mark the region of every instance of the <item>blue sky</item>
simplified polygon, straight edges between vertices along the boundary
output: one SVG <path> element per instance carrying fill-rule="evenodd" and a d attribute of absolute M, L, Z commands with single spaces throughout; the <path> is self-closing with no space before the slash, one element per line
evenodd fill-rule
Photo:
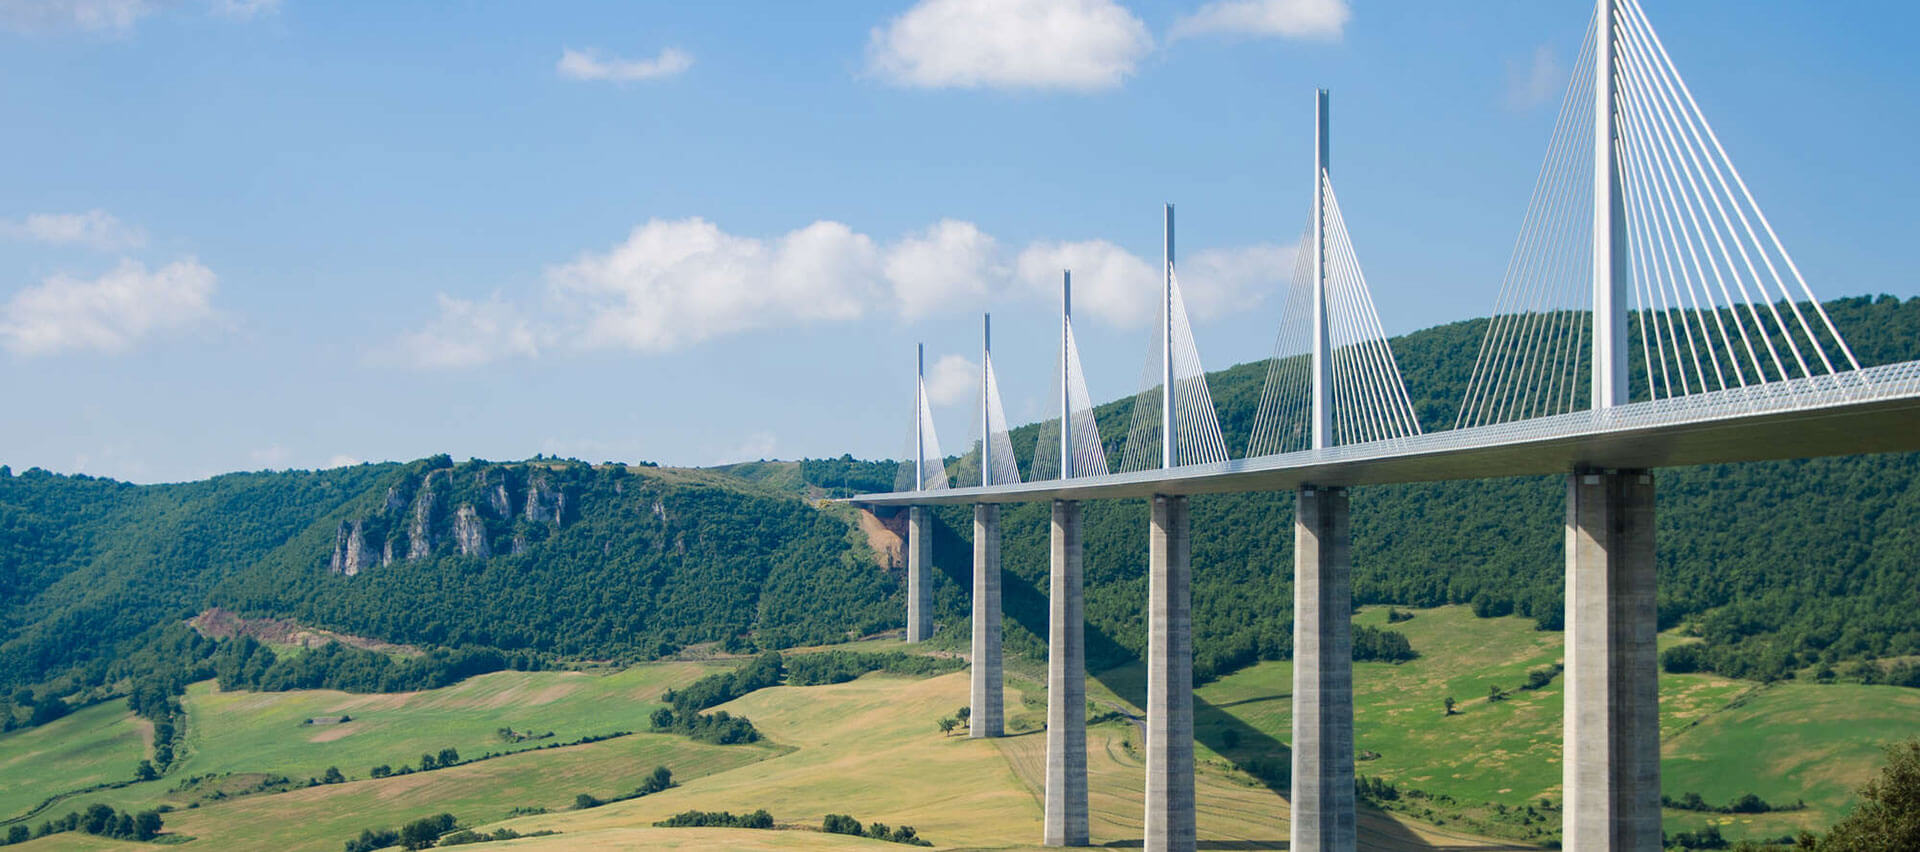
<path fill-rule="evenodd" d="M 1180 259 L 1202 357 L 1214 368 L 1265 356 L 1279 318 L 1277 291 L 1307 206 L 1313 88 L 1333 89 L 1333 181 L 1387 330 L 1394 333 L 1486 313 L 1493 302 L 1590 8 L 1585 2 L 1375 3 L 1334 0 L 896 0 L 867 3 L 318 3 L 307 0 L 0 0 L 0 390 L 0 463 L 149 481 L 433 454 L 509 459 L 541 454 L 696 465 L 764 457 L 897 455 L 908 440 L 913 343 L 927 341 L 943 444 L 966 443 L 981 310 L 995 312 L 996 365 L 1012 421 L 1046 413 L 1059 266 L 1075 266 L 1077 329 L 1096 400 L 1136 390 L 1156 279 L 1162 201 L 1178 203 Z M 1917 229 L 1920 68 L 1907 41 L 1920 19 L 1911 3 L 1647 2 L 1647 13 L 1817 294 L 1920 293 L 1907 256 Z"/>

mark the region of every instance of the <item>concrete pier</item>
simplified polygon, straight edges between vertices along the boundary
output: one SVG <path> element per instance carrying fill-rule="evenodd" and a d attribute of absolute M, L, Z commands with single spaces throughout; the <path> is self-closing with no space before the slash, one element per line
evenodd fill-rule
<path fill-rule="evenodd" d="M 975 506 L 972 603 L 971 686 L 969 733 L 972 738 L 1000 737 L 1004 734 L 1000 533 L 1000 507 L 996 504 L 983 504 Z"/>
<path fill-rule="evenodd" d="M 1348 495 L 1346 489 L 1305 486 L 1296 491 L 1294 650 L 1291 822 L 1291 849 L 1300 852 L 1352 852 L 1356 844 L 1352 679 L 1351 574 Z"/>
<path fill-rule="evenodd" d="M 1043 840 L 1046 846 L 1086 846 L 1089 842 L 1089 823 L 1087 773 L 1083 573 L 1081 528 L 1082 506 L 1074 501 L 1055 501 L 1052 505 L 1049 616 L 1047 738 Z"/>
<path fill-rule="evenodd" d="M 1147 660 L 1145 849 L 1149 852 L 1190 852 L 1196 845 L 1193 734 L 1192 647 L 1191 643 L 1189 504 L 1187 496 L 1161 496 L 1152 499 L 1148 617 L 1149 636 Z"/>
<path fill-rule="evenodd" d="M 1659 850 L 1661 833 L 1655 591 L 1654 488 L 1651 474 L 1644 470 L 1578 471 L 1568 478 L 1566 521 L 1566 576 L 1563 845 L 1570 850 Z"/>
<path fill-rule="evenodd" d="M 914 506 L 909 509 L 908 550 L 908 614 L 905 638 L 906 642 L 918 642 L 931 638 L 934 631 L 932 612 L 931 539 L 932 524 L 928 507 Z"/>

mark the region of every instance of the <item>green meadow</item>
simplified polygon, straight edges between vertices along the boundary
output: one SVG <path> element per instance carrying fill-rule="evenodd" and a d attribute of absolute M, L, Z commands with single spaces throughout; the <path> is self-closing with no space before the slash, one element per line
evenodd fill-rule
<path fill-rule="evenodd" d="M 767 741 L 746 746 L 707 746 L 676 735 L 641 733 L 566 748 L 536 748 L 616 731 L 643 731 L 664 690 L 736 665 L 736 660 L 653 663 L 607 672 L 502 672 L 427 692 L 369 696 L 336 692 L 222 693 L 206 682 L 189 688 L 187 749 L 167 778 L 63 799 L 47 816 L 103 802 L 128 811 L 170 804 L 166 831 L 209 848 L 334 850 L 365 828 L 391 827 L 445 810 L 470 827 L 560 831 L 558 837 L 517 841 L 514 849 L 626 848 L 857 849 L 904 848 L 812 832 L 827 812 L 910 826 L 939 847 L 1027 849 L 1038 840 L 1045 749 L 1043 667 L 1028 660 L 1010 660 L 1007 700 L 1010 736 L 993 742 L 940 734 L 934 723 L 967 702 L 967 672 L 922 679 L 874 674 L 841 685 L 761 689 L 718 708 L 750 717 Z M 1362 848 L 1498 847 L 1545 835 L 1559 820 L 1540 800 L 1560 801 L 1561 678 L 1531 691 L 1519 687 L 1560 658 L 1560 637 L 1519 618 L 1476 619 L 1465 607 L 1439 607 L 1391 625 L 1408 636 L 1421 657 L 1403 664 L 1355 665 L 1358 772 L 1395 783 L 1404 794 L 1385 811 L 1362 809 Z M 1852 791 L 1880 766 L 1879 744 L 1920 731 L 1920 690 L 1795 682 L 1764 685 L 1705 674 L 1661 677 L 1665 789 L 1672 796 L 1695 791 L 1716 805 L 1751 792 L 1778 806 L 1805 799 L 1803 810 L 1743 816 L 1667 810 L 1668 832 L 1718 825 L 1730 838 L 1769 838 L 1827 826 L 1850 806 Z M 1252 769 L 1287 765 L 1292 665 L 1269 661 L 1205 685 L 1196 694 L 1199 823 L 1202 840 L 1242 848 L 1275 848 L 1288 837 L 1287 805 L 1281 790 Z M 16 815 L 53 793 L 127 778 L 146 751 L 144 727 L 117 702 L 90 707 L 50 725 L 0 737 L 0 800 Z M 1088 732 L 1094 843 L 1138 841 L 1141 815 L 1141 738 L 1137 720 L 1111 714 Z M 688 809 L 748 812 L 762 807 L 786 830 L 657 829 L 652 822 Z M 1096 674 L 1089 684 L 1091 713 L 1137 713 L 1141 670 L 1131 667 Z M 465 757 L 514 752 L 446 769 L 369 780 L 371 765 L 416 765 L 421 754 L 452 747 Z M 579 792 L 604 799 L 630 791 L 656 764 L 671 768 L 680 787 L 584 811 L 571 808 Z M 317 777 L 338 766 L 350 782 L 249 794 L 261 779 Z M 128 848 L 124 842 L 64 835 L 31 842 L 34 850 Z M 1385 627 L 1387 610 L 1369 607 L 1357 622 Z M 507 743 L 500 728 L 555 737 Z M 343 716 L 344 724 L 305 724 L 307 718 Z M 183 791 L 178 785 L 193 776 L 215 776 Z M 898 643 L 873 642 L 862 650 L 893 649 Z"/>

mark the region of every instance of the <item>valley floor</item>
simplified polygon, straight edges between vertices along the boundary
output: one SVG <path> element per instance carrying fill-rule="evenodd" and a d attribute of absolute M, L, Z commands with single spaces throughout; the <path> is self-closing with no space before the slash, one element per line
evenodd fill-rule
<path fill-rule="evenodd" d="M 224 693 L 198 683 L 187 694 L 189 742 L 184 758 L 163 779 L 64 798 L 27 820 L 28 825 L 100 802 L 131 811 L 167 804 L 166 838 L 207 849 L 336 851 L 366 828 L 390 827 L 445 811 L 473 829 L 561 832 L 487 846 L 518 849 L 902 849 L 910 847 L 817 832 L 825 813 L 912 827 L 940 849 L 1039 849 L 1044 696 L 1033 664 L 1011 664 L 1007 700 L 1011 736 L 994 741 L 942 735 L 934 723 L 967 703 L 967 672 L 917 679 L 876 674 L 833 686 L 766 688 L 714 709 L 750 717 L 767 743 L 709 746 L 672 734 L 636 733 L 579 745 L 542 747 L 620 731 L 644 731 L 662 692 L 732 664 L 706 661 L 649 664 L 612 672 L 497 673 L 431 692 L 377 696 L 332 692 Z M 1361 814 L 1362 849 L 1522 848 L 1556 826 L 1559 775 L 1560 681 L 1521 691 L 1527 673 L 1559 658 L 1559 637 L 1518 618 L 1476 619 L 1462 608 L 1440 608 L 1396 624 L 1422 656 L 1409 663 L 1356 665 L 1358 772 L 1396 784 L 1400 797 Z M 1717 805 L 1749 791 L 1777 805 L 1805 799 L 1806 809 L 1739 816 L 1668 810 L 1668 832 L 1716 824 L 1730 837 L 1772 837 L 1827 825 L 1849 806 L 1850 791 L 1877 769 L 1877 743 L 1920 730 L 1920 690 L 1790 683 L 1767 686 L 1702 675 L 1662 676 L 1665 787 L 1670 796 L 1695 791 Z M 1203 847 L 1286 849 L 1289 810 L 1271 771 L 1286 765 L 1291 667 L 1265 662 L 1201 687 L 1196 696 L 1199 824 Z M 0 819 L 24 813 L 52 794 L 130 775 L 145 748 L 136 721 L 117 703 L 89 708 L 46 727 L 0 736 Z M 1121 714 L 1090 726 L 1089 764 L 1095 845 L 1139 843 L 1143 778 L 1138 726 Z M 686 810 L 748 812 L 767 809 L 782 830 L 655 828 L 652 823 Z M 1101 672 L 1088 686 L 1094 708 L 1137 715 L 1138 670 Z M 582 811 L 572 809 L 578 793 L 605 799 L 630 791 L 657 765 L 669 766 L 679 787 Z M 450 747 L 464 759 L 508 753 L 443 769 L 372 780 L 371 766 L 404 766 Z M 23 850 L 128 849 L 129 843 L 65 834 L 29 842 Z M 347 775 L 346 783 L 305 786 L 331 766 Z M 1358 620 L 1384 625 L 1385 610 L 1369 610 Z M 313 726 L 306 719 L 339 715 L 351 721 Z M 1489 702 L 1490 686 L 1507 691 L 1507 699 Z M 1446 696 L 1456 697 L 1456 714 L 1442 713 Z"/>

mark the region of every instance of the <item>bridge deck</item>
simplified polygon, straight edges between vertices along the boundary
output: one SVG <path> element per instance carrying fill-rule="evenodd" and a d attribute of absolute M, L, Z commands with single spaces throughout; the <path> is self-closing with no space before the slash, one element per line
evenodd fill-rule
<path fill-rule="evenodd" d="M 1412 437 L 1208 464 L 1017 484 L 859 495 L 848 502 L 869 506 L 1000 503 L 1282 490 L 1306 484 L 1338 486 L 1558 474 L 1581 468 L 1641 468 L 1920 450 L 1920 360 L 1835 375 L 1777 382 L 1703 394 Z"/>

